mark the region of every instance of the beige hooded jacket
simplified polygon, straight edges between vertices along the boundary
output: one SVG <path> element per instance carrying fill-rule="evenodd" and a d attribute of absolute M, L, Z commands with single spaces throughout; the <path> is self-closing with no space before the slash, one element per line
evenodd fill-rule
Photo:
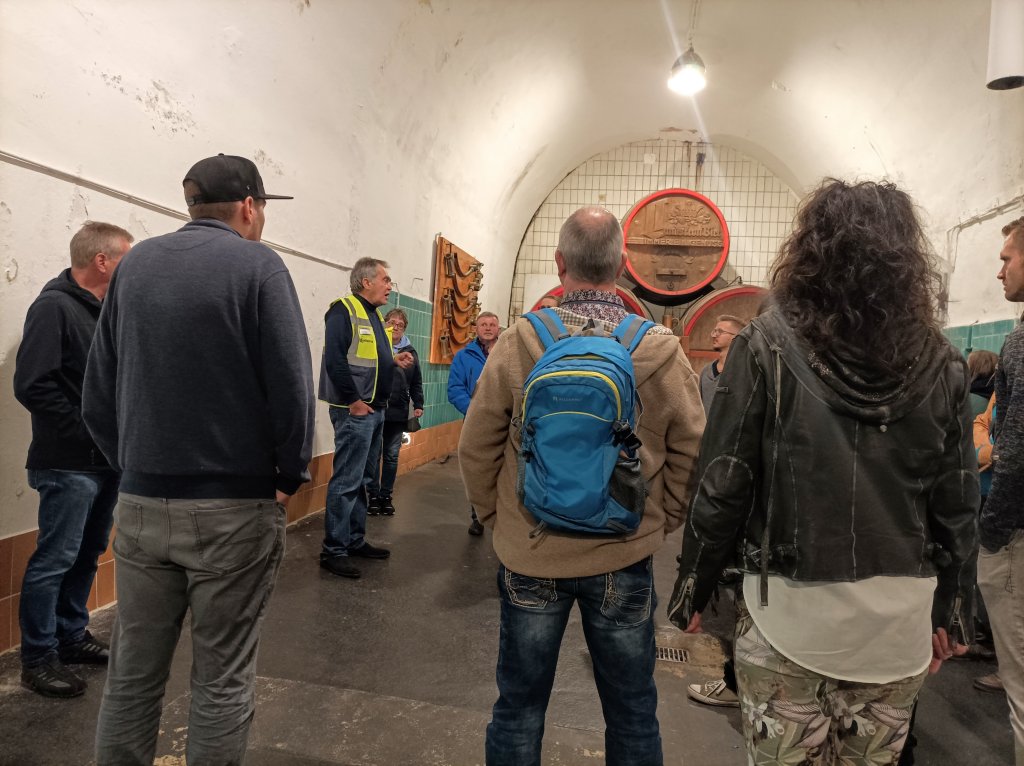
<path fill-rule="evenodd" d="M 482 523 L 493 528 L 493 546 L 501 562 L 511 571 L 533 577 L 558 578 L 590 576 L 614 571 L 635 563 L 654 553 L 662 544 L 666 535 L 681 525 L 689 499 L 691 473 L 694 469 L 705 420 L 696 376 L 681 349 L 678 339 L 657 327 L 649 331 L 632 356 L 642 410 L 636 431 L 643 444 L 640 450 L 643 473 L 649 487 L 646 509 L 639 528 L 629 536 L 590 535 L 545 531 L 531 540 L 530 533 L 538 523 L 519 502 L 515 491 L 519 434 L 511 420 L 520 415 L 523 383 L 544 349 L 528 320 L 522 318 L 500 336 L 485 365 L 464 423 L 459 448 L 460 465 L 468 496 Z M 582 326 L 586 319 L 563 309 L 555 309 L 569 329 Z"/>

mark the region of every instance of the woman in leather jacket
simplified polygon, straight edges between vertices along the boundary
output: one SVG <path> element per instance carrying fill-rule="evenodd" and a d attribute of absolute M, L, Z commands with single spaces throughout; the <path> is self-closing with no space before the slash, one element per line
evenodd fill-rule
<path fill-rule="evenodd" d="M 963 599 L 972 591 L 960 570 L 975 545 L 978 483 L 965 362 L 940 333 L 937 310 L 940 283 L 910 197 L 889 183 L 846 183 L 830 178 L 805 200 L 770 275 L 771 305 L 735 339 L 708 418 L 697 474 L 700 478 L 685 529 L 678 581 L 669 604 L 669 617 L 677 626 L 696 633 L 722 567 L 735 563 L 744 573 L 736 632 L 735 658 L 747 751 L 753 759 L 832 764 L 854 754 L 897 759 L 906 739 L 912 707 L 926 675 L 954 653 L 966 651 Z"/>

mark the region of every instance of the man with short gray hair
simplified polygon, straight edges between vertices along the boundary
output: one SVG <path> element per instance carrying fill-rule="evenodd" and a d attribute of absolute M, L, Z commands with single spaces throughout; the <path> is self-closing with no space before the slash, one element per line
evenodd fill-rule
<path fill-rule="evenodd" d="M 463 480 L 481 521 L 493 529 L 493 545 L 500 562 L 497 578 L 501 606 L 497 682 L 499 694 L 486 735 L 487 766 L 541 764 L 541 740 L 562 637 L 574 602 L 578 603 L 606 723 L 605 757 L 608 764 L 658 766 L 664 761 L 656 711 L 653 558 L 668 533 L 680 526 L 689 496 L 688 486 L 704 422 L 695 376 L 674 335 L 664 327 L 652 326 L 632 354 L 637 390 L 646 407 L 636 426 L 642 474 L 648 489 L 643 517 L 635 531 L 618 536 L 568 533 L 542 527 L 519 500 L 516 487 L 524 382 L 545 348 L 530 322 L 523 317 L 501 335 L 484 366 L 462 433 L 459 452 Z M 600 208 L 583 208 L 572 215 L 563 226 L 554 258 L 565 293 L 560 306 L 552 310 L 570 332 L 589 323 L 609 332 L 628 315 L 614 287 L 624 265 L 622 229 L 614 215 Z"/>
<path fill-rule="evenodd" d="M 479 378 L 488 356 L 500 333 L 500 325 L 497 315 L 489 311 L 483 311 L 478 314 L 474 322 L 476 337 L 454 355 L 449 371 L 447 395 L 449 401 L 464 417 L 467 412 Z M 483 528 L 474 509 L 471 505 L 470 510 L 471 521 L 467 532 L 473 536 L 482 536 Z"/>
<path fill-rule="evenodd" d="M 28 310 L 21 344 L 18 349 L 14 379 L 15 396 L 32 414 L 32 439 L 26 464 L 29 485 L 39 493 L 38 534 L 36 549 L 28 563 L 21 588 L 19 619 L 21 634 L 22 684 L 48 697 L 73 697 L 83 693 L 87 684 L 67 664 L 105 664 L 109 657 L 107 645 L 90 635 L 87 601 L 97 568 L 98 557 L 107 549 L 119 479 L 85 427 L 81 409 L 84 372 L 101 307 L 116 267 L 134 239 L 126 230 L 109 223 L 86 221 L 70 242 L 71 266 L 47 284 Z"/>
<path fill-rule="evenodd" d="M 354 558 L 387 559 L 391 550 L 372 545 L 365 540 L 369 487 L 379 474 L 384 417 L 391 391 L 395 365 L 407 369 L 415 360 L 407 350 L 393 355 L 391 328 L 385 325 L 379 307 L 387 303 L 392 287 L 386 261 L 365 257 L 356 261 L 350 275 L 351 294 L 334 300 L 325 316 L 325 343 L 321 368 L 319 398 L 327 403 L 334 430 L 336 451 L 326 497 L 325 532 L 319 566 L 334 575 L 353 579 L 361 577 L 361 570 L 350 562 Z"/>

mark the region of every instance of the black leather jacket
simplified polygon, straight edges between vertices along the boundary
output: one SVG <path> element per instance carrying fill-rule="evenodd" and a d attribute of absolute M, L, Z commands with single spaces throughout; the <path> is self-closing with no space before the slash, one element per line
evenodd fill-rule
<path fill-rule="evenodd" d="M 939 577 L 932 619 L 936 627 L 957 628 L 964 643 L 963 626 L 958 625 L 961 596 L 967 597 L 967 584 L 960 581 L 962 565 L 976 545 L 979 492 L 965 364 L 959 352 L 940 338 L 923 339 L 915 363 L 901 376 L 883 380 L 862 374 L 837 351 L 824 358 L 812 354 L 774 308 L 756 319 L 734 340 L 714 398 L 703 440 L 697 474 L 699 482 L 685 527 L 679 579 L 668 611 L 673 622 L 684 627 L 692 612 L 704 610 L 723 567 L 734 561 L 744 572 L 761 574 L 761 601 L 767 601 L 767 574 L 803 581 L 857 581 L 877 575 Z"/>

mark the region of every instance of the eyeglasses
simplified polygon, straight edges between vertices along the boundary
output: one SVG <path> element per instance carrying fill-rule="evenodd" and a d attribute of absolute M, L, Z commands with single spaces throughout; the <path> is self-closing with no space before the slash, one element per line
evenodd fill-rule
<path fill-rule="evenodd" d="M 723 334 L 734 336 L 738 335 L 737 333 L 722 329 L 718 328 L 714 328 L 710 334 L 713 337 Z"/>
<path fill-rule="evenodd" d="M 402 330 L 406 329 L 406 324 L 399 320 L 388 320 L 387 324 L 392 327 L 398 329 L 402 329 Z"/>

